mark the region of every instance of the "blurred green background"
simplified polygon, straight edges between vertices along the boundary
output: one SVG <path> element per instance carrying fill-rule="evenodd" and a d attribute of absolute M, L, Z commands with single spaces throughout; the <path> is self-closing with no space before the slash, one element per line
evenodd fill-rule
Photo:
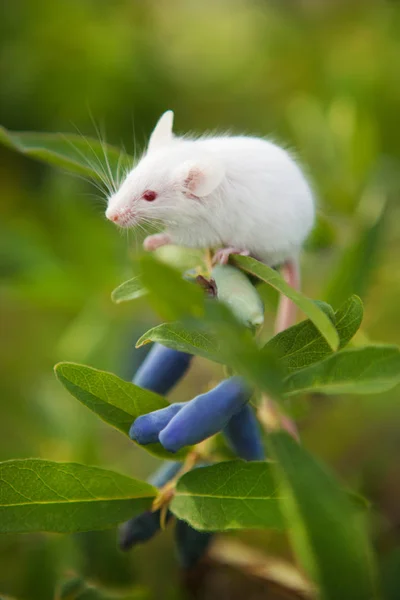
<path fill-rule="evenodd" d="M 303 257 L 304 292 L 337 305 L 355 290 L 365 301 L 365 321 L 356 343 L 369 339 L 393 344 L 400 341 L 399 295 L 400 207 L 399 203 L 400 3 L 380 0 L 241 1 L 237 0 L 2 0 L 0 21 L 1 123 L 11 129 L 96 134 L 93 120 L 105 129 L 108 142 L 139 153 L 159 115 L 169 107 L 175 111 L 176 132 L 222 129 L 268 136 L 294 150 L 311 175 L 319 202 L 320 221 Z M 134 341 L 157 320 L 144 299 L 119 307 L 111 304 L 110 291 L 130 275 L 132 259 L 141 239 L 122 236 L 104 217 L 105 200 L 88 183 L 0 147 L 0 306 L 1 318 L 0 371 L 0 459 L 33 456 L 98 464 L 144 478 L 158 463 L 67 395 L 52 375 L 52 367 L 59 359 L 83 362 L 130 378 L 144 353 L 134 349 Z M 397 390 L 379 396 L 330 399 L 313 398 L 296 408 L 305 444 L 372 501 L 371 533 L 381 561 L 388 599 L 400 596 L 400 414 Z M 53 599 L 56 582 L 74 572 L 107 587 L 136 588 L 138 597 L 185 598 L 178 584 L 181 579 L 173 553 L 170 531 L 125 557 L 115 549 L 115 531 L 62 537 L 54 535 L 6 536 L 0 537 L 0 593 L 33 600 Z M 186 380 L 173 391 L 172 399 L 187 400 L 222 374 L 216 366 L 198 359 Z M 282 539 L 263 532 L 239 535 L 243 541 L 272 555 L 288 556 Z M 197 597 L 236 598 L 221 585 L 197 592 Z M 266 295 L 269 327 L 272 323 L 274 299 Z"/>

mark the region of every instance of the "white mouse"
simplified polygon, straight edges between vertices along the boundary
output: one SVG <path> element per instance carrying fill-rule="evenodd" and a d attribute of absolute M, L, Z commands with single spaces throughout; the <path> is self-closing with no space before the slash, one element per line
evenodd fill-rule
<path fill-rule="evenodd" d="M 168 110 L 161 117 L 151 135 L 146 153 L 128 174 L 115 194 L 109 198 L 106 217 L 121 227 L 130 228 L 139 223 L 161 223 L 165 228 L 163 232 L 146 238 L 144 244 L 145 250 L 153 250 L 167 243 L 199 248 L 219 248 L 215 255 L 217 261 L 225 263 L 231 253 L 248 254 L 271 266 L 286 265 L 286 278 L 291 285 L 298 288 L 297 258 L 302 246 L 314 223 L 315 205 L 311 188 L 298 164 L 288 152 L 266 139 L 245 136 L 209 135 L 200 137 L 176 136 L 172 132 L 173 112 Z"/>
<path fill-rule="evenodd" d="M 150 138 L 147 151 L 141 160 L 129 173 L 116 193 L 109 198 L 106 217 L 122 227 L 132 227 L 141 222 L 162 222 L 165 226 L 164 233 L 148 237 L 145 242 L 145 249 L 153 250 L 162 245 L 171 243 L 184 246 L 227 249 L 231 252 L 246 252 L 271 266 L 279 265 L 298 255 L 304 241 L 313 226 L 315 211 L 312 191 L 300 168 L 287 151 L 264 139 L 254 137 L 221 135 L 195 138 L 174 136 L 172 131 L 173 111 L 167 111 L 160 118 Z"/>

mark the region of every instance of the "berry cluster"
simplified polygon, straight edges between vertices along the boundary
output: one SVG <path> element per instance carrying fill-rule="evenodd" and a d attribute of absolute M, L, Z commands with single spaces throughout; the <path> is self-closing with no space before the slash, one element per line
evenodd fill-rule
<path fill-rule="evenodd" d="M 251 407 L 248 403 L 252 392 L 240 377 L 230 377 L 208 392 L 200 395 L 187 402 L 172 404 L 166 408 L 139 417 L 133 422 L 129 436 L 141 445 L 160 442 L 167 451 L 176 452 L 185 446 L 197 444 L 222 430 L 227 441 L 237 456 L 245 460 L 263 460 L 265 456 L 258 422 Z M 167 394 L 186 372 L 192 359 L 191 355 L 155 344 L 138 370 L 134 379 L 136 385 L 163 395 Z M 213 534 L 196 531 L 185 522 L 177 520 L 175 527 L 175 538 L 179 560 L 182 568 L 192 568 L 204 554 Z M 120 548 L 126 550 L 153 537 L 161 528 L 161 510 L 143 513 L 124 524 L 120 530 Z M 182 467 L 181 462 L 166 462 L 153 476 L 150 481 L 154 486 L 161 488 L 177 475 Z M 164 520 L 168 521 L 171 517 L 171 513 L 167 512 Z"/>

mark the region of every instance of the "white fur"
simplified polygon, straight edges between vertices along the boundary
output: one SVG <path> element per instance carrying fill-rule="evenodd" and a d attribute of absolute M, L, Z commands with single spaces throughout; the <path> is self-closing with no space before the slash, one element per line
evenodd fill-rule
<path fill-rule="evenodd" d="M 109 200 L 106 216 L 124 227 L 134 226 L 136 222 L 151 221 L 162 222 L 173 243 L 191 247 L 231 247 L 249 251 L 251 255 L 272 266 L 278 265 L 287 260 L 296 258 L 314 223 L 315 211 L 313 195 L 305 177 L 293 158 L 283 149 L 264 139 L 242 136 L 229 136 L 203 137 L 196 139 L 174 137 L 172 133 L 173 112 L 167 111 L 160 119 L 150 139 L 148 151 L 128 175 L 118 191 Z M 144 190 L 153 190 L 159 195 L 154 202 L 147 202 L 141 198 Z"/>

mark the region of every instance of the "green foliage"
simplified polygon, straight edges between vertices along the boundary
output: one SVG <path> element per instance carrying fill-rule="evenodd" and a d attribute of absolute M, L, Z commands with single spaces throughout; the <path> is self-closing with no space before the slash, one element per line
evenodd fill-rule
<path fill-rule="evenodd" d="M 41 531 L 58 532 L 70 532 L 96 530 L 111 527 L 150 507 L 157 491 L 151 485 L 104 469 L 71 463 L 59 463 L 37 459 L 11 460 L 0 464 L 0 529 L 2 533 Z"/>
<path fill-rule="evenodd" d="M 276 352 L 288 371 L 295 371 L 306 367 L 324 358 L 333 351 L 311 320 L 306 320 L 280 333 L 273 338 L 264 346 L 265 350 Z M 352 296 L 334 315 L 334 325 L 339 336 L 340 348 L 344 347 L 352 338 L 359 328 L 362 320 L 363 310 L 361 300 L 356 296 Z"/>
<path fill-rule="evenodd" d="M 355 513 L 355 508 L 345 493 L 340 490 L 336 481 L 312 456 L 285 433 L 274 433 L 269 436 L 269 448 L 272 456 L 276 461 L 273 466 L 280 492 L 280 506 L 285 518 L 293 548 L 299 561 L 310 577 L 318 586 L 321 598 L 328 600 L 349 600 L 378 598 L 375 569 L 372 557 L 372 552 L 361 515 Z"/>
<path fill-rule="evenodd" d="M 73 363 L 59 363 L 55 368 L 55 374 L 59 380 L 73 396 L 95 413 L 103 420 L 127 435 L 134 419 L 143 414 L 164 408 L 169 404 L 163 397 L 122 380 L 115 375 L 86 366 Z M 171 455 L 164 450 L 160 444 L 149 444 L 145 449 L 157 456 L 167 459 Z"/>
<path fill-rule="evenodd" d="M 100 181 L 110 181 L 133 164 L 133 159 L 121 151 L 98 140 L 71 134 L 66 135 L 60 134 L 50 134 L 26 132 L 10 132 L 0 125 L 0 142 L 9 147 L 28 156 L 72 172 L 88 176 Z"/>
<path fill-rule="evenodd" d="M 264 528 L 271 529 L 283 529 L 284 525 L 280 511 L 280 491 L 277 487 L 273 477 L 271 465 L 267 462 L 258 462 L 246 463 L 242 461 L 228 461 L 208 467 L 202 467 L 186 474 L 179 481 L 176 488 L 176 493 L 171 505 L 172 512 L 178 517 L 188 522 L 197 529 L 205 531 L 221 531 L 233 529 Z"/>
<path fill-rule="evenodd" d="M 112 293 L 112 300 L 117 304 L 128 301 L 136 299 L 141 297 L 147 293 L 142 284 L 141 280 L 139 276 L 136 276 L 120 284 Z"/>
<path fill-rule="evenodd" d="M 395 346 L 386 346 L 382 345 L 343 350 L 305 369 L 298 371 L 290 376 L 286 382 L 286 394 L 291 395 L 302 393 L 345 394 L 353 393 L 358 394 L 366 394 L 383 392 L 391 389 L 400 382 L 400 349 Z"/>
<path fill-rule="evenodd" d="M 201 289 L 197 286 L 182 279 L 181 275 L 177 270 L 172 267 L 162 263 L 149 256 L 145 256 L 140 260 L 141 276 L 141 280 L 145 288 L 149 293 L 149 300 L 153 307 L 167 319 L 172 319 L 192 317 L 198 318 L 202 316 L 204 311 L 204 295 Z"/>
<path fill-rule="evenodd" d="M 304 295 L 290 287 L 278 273 L 273 269 L 252 258 L 243 256 L 237 256 L 234 260 L 237 265 L 247 272 L 257 277 L 288 297 L 305 313 L 319 330 L 330 346 L 332 350 L 336 350 L 339 344 L 338 335 L 327 315 L 321 310 L 317 304 L 304 296 Z"/>
<path fill-rule="evenodd" d="M 197 330 L 194 328 L 190 329 L 189 326 L 185 326 L 178 322 L 164 323 L 153 328 L 148 331 L 140 337 L 136 344 L 137 348 L 151 342 L 157 342 L 170 348 L 219 362 L 224 362 L 219 350 L 218 340 L 210 334 L 202 331 Z"/>
<path fill-rule="evenodd" d="M 282 383 L 285 371 L 279 362 L 275 354 L 266 352 L 261 355 L 258 345 L 248 329 L 238 322 L 227 307 L 217 302 L 210 301 L 207 305 L 207 309 L 203 321 L 207 328 L 219 341 L 219 351 L 222 361 L 239 374 L 246 378 L 255 385 L 278 398 L 282 390 Z"/>
<path fill-rule="evenodd" d="M 265 353 L 261 358 L 258 347 L 249 330 L 235 319 L 230 309 L 221 303 L 206 299 L 205 295 L 199 286 L 184 280 L 176 270 L 157 261 L 149 256 L 141 260 L 142 274 L 142 279 L 149 293 L 149 301 L 162 316 L 168 316 L 173 319 L 181 318 L 185 325 L 189 323 L 189 329 L 184 335 L 193 345 L 196 339 L 202 340 L 202 331 L 206 332 L 206 340 L 210 332 L 219 342 L 218 351 L 220 355 L 220 361 L 227 365 L 263 389 L 278 396 L 282 387 L 282 373 L 279 365 L 274 355 Z M 176 338 L 174 325 L 172 333 L 167 335 L 168 339 Z M 192 335 L 193 329 L 197 332 L 201 332 L 200 337 Z M 169 326 L 165 325 L 164 332 L 169 331 Z"/>
<path fill-rule="evenodd" d="M 320 332 L 310 320 L 306 320 L 274 336 L 263 348 L 266 355 L 276 354 L 284 368 L 291 372 L 308 366 L 326 357 L 332 350 Z M 157 342 L 173 349 L 190 353 L 217 362 L 225 362 L 217 338 L 210 333 L 176 322 L 171 323 L 164 323 L 153 328 L 142 335 L 136 343 L 137 348 L 151 342 Z M 331 311 L 334 316 L 334 324 L 340 339 L 340 348 L 347 345 L 359 328 L 362 320 L 363 310 L 361 300 L 356 296 L 349 298 L 339 310 L 334 313 L 328 304 L 326 310 Z"/>
<path fill-rule="evenodd" d="M 371 346 L 333 351 L 326 338 L 333 339 L 332 329 L 341 349 L 346 346 L 360 326 L 363 312 L 361 301 L 355 296 L 350 298 L 334 313 L 329 305 L 314 303 L 303 296 L 298 301 L 313 317 L 272 338 L 263 348 L 259 349 L 248 329 L 237 321 L 237 294 L 231 294 L 229 308 L 216 300 L 207 300 L 203 292 L 193 284 L 183 280 L 177 271 L 150 258 L 141 261 L 141 279 L 149 294 L 149 300 L 160 312 L 181 320 L 156 326 L 139 339 L 137 346 L 154 341 L 181 351 L 188 351 L 228 365 L 262 390 L 271 392 L 276 396 L 315 392 L 330 394 L 357 393 L 361 394 L 387 390 L 400 381 L 400 350 L 393 346 Z M 341 584 L 342 597 L 375 597 L 373 568 L 368 539 L 355 503 L 317 463 L 285 434 L 268 435 L 268 447 L 275 462 L 246 463 L 239 461 L 225 462 L 186 473 L 177 482 L 170 509 L 175 515 L 200 531 L 218 531 L 255 528 L 288 529 L 298 559 L 318 586 L 324 599 L 334 598 L 338 592 L 336 572 L 342 572 Z M 167 405 L 163 400 L 115 377 L 86 367 L 66 364 L 56 367 L 58 376 L 72 393 L 106 420 L 126 432 L 131 416 L 145 413 Z M 275 273 L 264 272 L 264 265 L 252 260 L 250 270 L 279 288 L 282 283 Z M 120 424 L 109 412 L 111 407 L 124 413 L 124 420 Z M 329 329 L 323 319 L 321 324 L 321 314 L 329 323 Z M 359 596 L 354 596 L 354 590 L 359 590 Z M 100 399 L 100 411 L 96 406 Z"/>

